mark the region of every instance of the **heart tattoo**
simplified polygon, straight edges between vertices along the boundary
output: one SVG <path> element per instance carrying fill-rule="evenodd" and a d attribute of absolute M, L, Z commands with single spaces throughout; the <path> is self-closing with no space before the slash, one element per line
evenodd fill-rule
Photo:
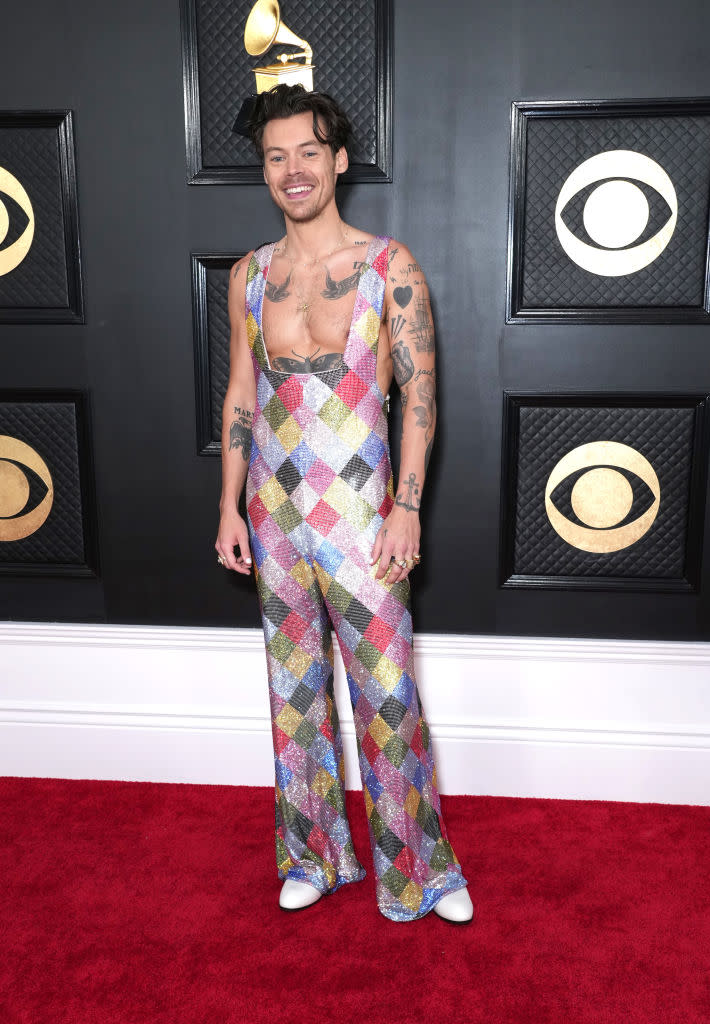
<path fill-rule="evenodd" d="M 413 292 L 411 286 L 404 287 L 398 287 L 394 289 L 393 294 L 394 300 L 401 308 L 405 308 L 411 300 Z"/>

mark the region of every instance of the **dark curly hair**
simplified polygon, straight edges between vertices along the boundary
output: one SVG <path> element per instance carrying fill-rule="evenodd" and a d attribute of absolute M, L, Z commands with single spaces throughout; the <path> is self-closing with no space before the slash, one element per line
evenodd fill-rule
<path fill-rule="evenodd" d="M 272 119 L 285 118 L 305 112 L 312 112 L 314 136 L 324 145 L 329 145 L 334 155 L 343 147 L 347 147 L 352 135 L 352 126 L 347 116 L 335 100 L 326 93 L 309 91 L 300 85 L 292 86 L 281 84 L 266 92 L 259 94 L 255 102 L 249 121 L 249 134 L 259 156 L 263 161 L 263 135 L 266 124 Z"/>

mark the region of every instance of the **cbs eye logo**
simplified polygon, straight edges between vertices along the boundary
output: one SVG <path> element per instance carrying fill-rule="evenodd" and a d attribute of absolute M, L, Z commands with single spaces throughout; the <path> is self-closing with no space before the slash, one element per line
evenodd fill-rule
<path fill-rule="evenodd" d="M 52 507 L 54 495 L 52 477 L 46 464 L 39 454 L 27 444 L 13 437 L 0 434 L 0 542 L 20 540 L 36 532 L 45 522 Z"/>
<path fill-rule="evenodd" d="M 616 150 L 598 154 L 581 163 L 568 177 L 560 190 L 555 209 L 555 225 L 558 238 L 567 255 L 582 269 L 601 276 L 620 276 L 634 273 L 649 265 L 663 252 L 672 237 L 678 219 L 678 200 L 672 181 L 660 165 L 645 155 L 630 150 Z M 573 233 L 564 221 L 562 214 L 572 199 L 594 183 L 599 183 L 588 195 L 584 203 L 582 219 L 587 234 L 597 245 L 590 245 Z M 636 181 L 655 191 L 654 206 L 660 206 L 660 197 L 666 205 L 668 216 L 662 226 L 651 237 L 643 238 L 649 224 L 658 221 L 657 210 L 651 218 L 647 194 Z"/>
<path fill-rule="evenodd" d="M 25 258 L 33 241 L 35 224 L 33 208 L 29 196 L 20 182 L 4 168 L 0 167 L 0 276 L 8 273 L 16 268 Z M 9 244 L 4 245 L 8 235 L 16 236 Z"/>
<path fill-rule="evenodd" d="M 648 532 L 656 518 L 660 503 L 660 485 L 654 469 L 641 453 L 627 445 L 610 441 L 600 441 L 582 445 L 567 453 L 554 467 L 547 481 L 545 492 L 545 507 L 550 523 L 561 538 L 574 547 L 588 552 L 609 553 L 631 546 Z"/>

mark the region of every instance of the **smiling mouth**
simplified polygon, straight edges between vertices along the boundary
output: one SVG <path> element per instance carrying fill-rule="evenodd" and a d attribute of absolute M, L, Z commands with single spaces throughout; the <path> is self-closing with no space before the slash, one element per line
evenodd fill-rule
<path fill-rule="evenodd" d="M 313 191 L 314 186 L 305 184 L 301 184 L 288 187 L 284 190 L 287 196 L 291 199 L 299 199 L 305 197 Z"/>

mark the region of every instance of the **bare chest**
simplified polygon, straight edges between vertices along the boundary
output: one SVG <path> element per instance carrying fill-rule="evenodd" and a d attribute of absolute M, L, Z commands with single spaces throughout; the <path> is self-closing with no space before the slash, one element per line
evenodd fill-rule
<path fill-rule="evenodd" d="M 309 363 L 305 372 L 312 372 L 314 360 L 321 360 L 321 369 L 330 369 L 340 362 L 347 343 L 359 284 L 364 264 L 358 261 L 340 261 L 335 265 L 320 265 L 310 269 L 290 265 L 281 259 L 278 264 L 271 267 L 266 284 L 262 312 L 263 335 L 271 366 L 295 372 L 299 363 Z"/>

